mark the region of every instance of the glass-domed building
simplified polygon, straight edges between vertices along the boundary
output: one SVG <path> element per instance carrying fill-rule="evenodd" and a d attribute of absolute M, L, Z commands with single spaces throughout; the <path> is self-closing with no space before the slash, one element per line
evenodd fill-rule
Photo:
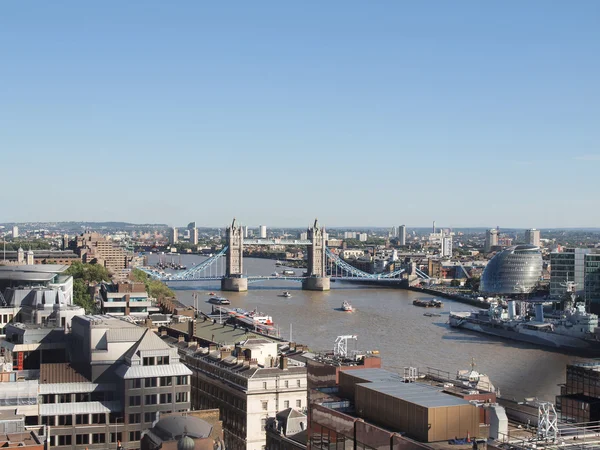
<path fill-rule="evenodd" d="M 484 293 L 491 294 L 509 295 L 520 294 L 527 294 L 533 291 L 537 284 L 542 273 L 543 262 L 541 253 L 539 247 L 532 245 L 517 245 L 505 249 L 495 255 L 488 263 L 482 275 L 479 290 Z"/>

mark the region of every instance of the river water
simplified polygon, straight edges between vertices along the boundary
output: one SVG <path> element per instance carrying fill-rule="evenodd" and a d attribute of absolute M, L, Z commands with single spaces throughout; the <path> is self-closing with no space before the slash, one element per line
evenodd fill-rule
<path fill-rule="evenodd" d="M 404 367 L 412 366 L 422 368 L 432 367 L 453 373 L 461 369 L 468 369 L 473 357 L 479 372 L 487 374 L 495 385 L 500 388 L 503 397 L 521 400 L 525 397 L 535 397 L 552 401 L 559 392 L 559 384 L 564 382 L 566 364 L 580 359 L 566 354 L 549 351 L 526 344 L 490 337 L 472 332 L 452 329 L 447 324 L 449 311 L 470 311 L 472 306 L 445 299 L 443 308 L 434 310 L 442 317 L 425 317 L 423 313 L 429 310 L 411 305 L 414 299 L 428 296 L 400 289 L 366 286 L 343 282 L 334 282 L 330 292 L 301 291 L 301 284 L 280 280 L 249 284 L 249 291 L 242 293 L 227 292 L 221 294 L 231 300 L 231 307 L 239 307 L 247 310 L 257 308 L 261 312 L 271 315 L 283 338 L 288 339 L 291 331 L 294 342 L 306 344 L 312 350 L 332 349 L 335 338 L 339 335 L 357 335 L 356 348 L 360 350 L 379 350 L 383 367 L 389 370 L 402 373 Z M 193 305 L 193 292 L 198 292 L 200 299 L 208 299 L 208 292 L 218 292 L 220 283 L 206 282 L 190 284 L 178 282 L 169 284 L 183 304 Z M 244 269 L 250 275 L 269 275 L 276 270 L 281 271 L 272 260 L 244 258 Z M 189 267 L 205 259 L 196 255 L 181 255 L 181 262 Z M 345 299 L 357 309 L 352 313 L 345 313 L 338 310 Z M 207 312 L 211 309 L 210 303 L 201 303 L 199 308 Z M 279 297 L 283 290 L 291 291 L 292 298 Z M 150 255 L 149 264 L 158 262 L 158 255 Z M 349 348 L 354 348 L 356 344 L 350 341 Z M 302 269 L 292 269 L 299 273 Z"/>

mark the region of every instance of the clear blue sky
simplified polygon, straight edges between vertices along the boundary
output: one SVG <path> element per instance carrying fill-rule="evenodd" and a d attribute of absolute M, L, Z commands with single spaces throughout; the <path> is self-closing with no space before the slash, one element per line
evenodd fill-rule
<path fill-rule="evenodd" d="M 525 227 L 600 226 L 600 1 L 516 1 L 360 2 L 332 1 L 212 3 L 191 1 L 3 2 L 0 6 L 0 145 L 2 221 L 117 220 L 183 225 L 192 220 L 206 226 L 228 224 L 234 216 L 249 225 L 305 226 L 317 217 L 326 225 L 429 225 Z"/>

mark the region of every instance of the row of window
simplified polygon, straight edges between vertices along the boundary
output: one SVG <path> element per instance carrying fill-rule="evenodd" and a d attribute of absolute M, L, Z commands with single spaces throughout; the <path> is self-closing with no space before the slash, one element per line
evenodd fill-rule
<path fill-rule="evenodd" d="M 91 419 L 89 414 L 81 414 L 75 415 L 75 424 L 79 425 L 94 424 L 106 424 L 106 413 L 100 413 L 98 414 L 91 414 Z M 55 426 L 57 425 L 62 426 L 68 426 L 73 425 L 73 415 L 61 415 L 57 416 L 42 416 L 42 425 Z M 111 423 L 115 423 L 115 421 L 111 420 Z"/>
<path fill-rule="evenodd" d="M 268 411 L 269 407 L 268 401 L 262 401 L 262 410 L 267 411 Z M 301 408 L 302 406 L 302 401 L 301 399 L 297 399 L 295 403 L 296 408 Z M 283 403 L 284 409 L 286 409 L 290 407 L 290 401 L 286 399 Z"/>
<path fill-rule="evenodd" d="M 159 356 L 157 357 L 144 357 L 143 360 L 143 366 L 167 365 L 169 364 L 169 356 Z"/>
<path fill-rule="evenodd" d="M 168 404 L 172 402 L 172 393 L 164 393 L 162 394 L 153 394 L 144 396 L 144 405 Z M 175 393 L 175 400 L 177 403 L 188 402 L 188 393 L 186 392 Z M 129 407 L 141 406 L 141 396 L 129 396 Z"/>
<path fill-rule="evenodd" d="M 82 393 L 72 394 L 46 394 L 42 395 L 42 404 L 68 403 L 74 403 L 96 401 L 109 401 L 114 399 L 114 395 L 113 392 L 101 392 Z"/>
<path fill-rule="evenodd" d="M 153 387 L 162 386 L 171 386 L 173 382 L 172 377 L 162 377 L 158 378 L 152 377 L 144 378 L 144 387 L 148 388 Z M 176 385 L 189 385 L 189 376 L 176 376 Z M 142 379 L 137 379 L 131 380 L 131 385 L 130 385 L 132 389 L 137 389 L 142 387 Z"/>
<path fill-rule="evenodd" d="M 290 386 L 289 380 L 284 380 L 284 384 L 283 387 L 287 388 L 291 387 Z M 299 380 L 296 380 L 296 387 L 301 387 L 301 380 L 297 379 Z M 265 391 L 268 387 L 268 385 L 266 381 L 264 382 L 263 383 L 263 389 L 265 389 Z"/>

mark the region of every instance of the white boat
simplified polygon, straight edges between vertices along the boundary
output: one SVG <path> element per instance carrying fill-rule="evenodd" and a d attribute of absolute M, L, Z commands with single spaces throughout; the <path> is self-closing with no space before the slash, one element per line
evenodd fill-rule
<path fill-rule="evenodd" d="M 289 298 L 291 297 L 291 293 L 289 291 L 285 291 L 282 293 L 282 297 Z"/>
<path fill-rule="evenodd" d="M 292 270 L 285 270 L 281 273 L 285 276 L 288 276 L 295 275 L 295 272 Z"/>
<path fill-rule="evenodd" d="M 343 311 L 348 312 L 353 312 L 354 310 L 353 306 L 349 303 L 347 301 L 343 301 L 341 308 Z"/>
<path fill-rule="evenodd" d="M 274 276 L 277 277 L 281 275 L 277 272 L 273 272 L 271 275 L 272 276 Z"/>

